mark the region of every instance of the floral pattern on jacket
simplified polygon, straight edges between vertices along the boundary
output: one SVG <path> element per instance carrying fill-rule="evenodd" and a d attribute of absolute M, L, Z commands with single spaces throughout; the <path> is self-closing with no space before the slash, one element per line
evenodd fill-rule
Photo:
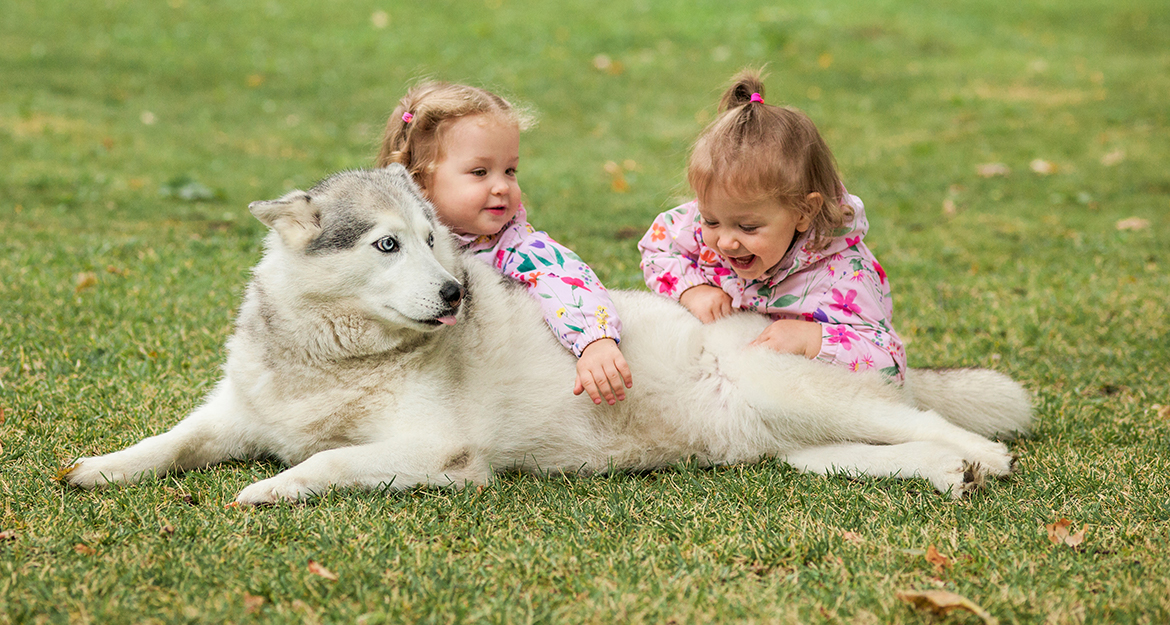
<path fill-rule="evenodd" d="M 520 207 L 515 217 L 497 234 L 480 236 L 456 235 L 466 250 L 504 275 L 525 284 L 529 293 L 539 303 L 546 322 L 562 344 L 578 357 L 590 343 L 603 338 L 610 338 L 620 342 L 621 324 L 608 293 L 591 269 L 572 251 L 558 243 L 543 231 L 537 231 L 527 222 L 525 209 Z"/>
<path fill-rule="evenodd" d="M 645 282 L 652 291 L 677 300 L 690 286 L 711 285 L 718 287 L 731 296 L 733 308 L 765 313 L 773 319 L 799 319 L 818 322 L 822 328 L 822 344 L 817 359 L 858 371 L 876 369 L 895 382 L 903 382 L 906 363 L 904 348 L 891 323 L 892 300 L 890 287 L 884 270 L 862 240 L 869 227 L 862 202 L 856 196 L 845 194 L 844 200 L 854 211 L 853 219 L 837 232 L 824 250 L 807 250 L 808 234 L 799 236 L 790 250 L 771 272 L 756 280 L 742 280 L 716 252 L 703 243 L 697 202 L 691 202 L 660 214 L 639 243 Z"/>

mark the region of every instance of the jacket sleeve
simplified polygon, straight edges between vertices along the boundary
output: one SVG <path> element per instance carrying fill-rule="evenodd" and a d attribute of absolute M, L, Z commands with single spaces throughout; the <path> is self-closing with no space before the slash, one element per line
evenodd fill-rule
<path fill-rule="evenodd" d="M 621 324 L 609 295 L 593 271 L 575 253 L 558 243 L 542 231 L 535 231 L 526 221 L 515 224 L 503 233 L 494 249 L 493 264 L 501 273 L 526 285 L 529 293 L 539 304 L 545 320 L 561 343 L 578 357 L 590 343 L 603 338 L 610 338 L 620 342 Z"/>
<path fill-rule="evenodd" d="M 697 206 L 692 202 L 660 214 L 638 244 L 645 283 L 651 291 L 678 300 L 684 291 L 693 286 L 712 283 L 704 274 L 699 265 L 701 251 L 697 239 L 699 226 Z"/>
<path fill-rule="evenodd" d="M 816 359 L 858 371 L 875 369 L 898 383 L 903 381 L 906 367 L 904 347 L 889 322 L 890 298 L 888 290 L 884 288 L 884 274 L 865 266 L 865 260 L 847 258 L 843 272 L 847 276 L 838 281 L 828 290 L 812 316 L 822 327 L 822 347 Z"/>

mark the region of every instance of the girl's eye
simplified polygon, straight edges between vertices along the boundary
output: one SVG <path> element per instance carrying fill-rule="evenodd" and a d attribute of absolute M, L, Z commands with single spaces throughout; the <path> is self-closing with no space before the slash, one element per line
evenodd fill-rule
<path fill-rule="evenodd" d="M 386 254 L 397 252 L 399 249 L 399 245 L 396 239 L 390 236 L 386 236 L 379 239 L 374 242 L 373 245 L 378 251 Z"/>
<path fill-rule="evenodd" d="M 427 244 L 428 246 L 433 248 L 434 244 L 434 235 L 433 233 L 428 236 L 427 240 Z"/>
<path fill-rule="evenodd" d="M 481 168 L 477 168 L 470 172 L 472 175 L 481 177 L 486 175 L 487 173 L 486 169 Z"/>
<path fill-rule="evenodd" d="M 710 228 L 716 227 L 718 226 L 718 222 L 708 221 L 710 220 L 703 219 L 702 222 L 703 225 Z"/>
<path fill-rule="evenodd" d="M 745 233 L 752 233 L 756 232 L 759 228 L 758 226 L 741 226 L 741 230 Z"/>
<path fill-rule="evenodd" d="M 517 175 L 518 171 L 516 168 L 510 168 L 506 170 L 506 174 L 513 177 Z"/>

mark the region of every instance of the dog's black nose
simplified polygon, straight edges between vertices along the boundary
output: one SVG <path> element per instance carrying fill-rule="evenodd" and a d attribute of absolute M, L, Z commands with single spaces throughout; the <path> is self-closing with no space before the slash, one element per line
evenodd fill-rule
<path fill-rule="evenodd" d="M 465 292 L 459 283 L 451 281 L 446 283 L 441 287 L 440 294 L 441 299 L 449 306 L 453 308 L 458 307 Z"/>

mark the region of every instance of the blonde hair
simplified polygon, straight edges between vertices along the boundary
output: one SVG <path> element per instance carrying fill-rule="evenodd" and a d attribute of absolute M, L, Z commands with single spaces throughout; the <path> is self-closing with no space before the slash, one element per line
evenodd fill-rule
<path fill-rule="evenodd" d="M 380 168 L 395 162 L 404 165 L 418 184 L 424 187 L 443 156 L 441 148 L 444 131 L 451 121 L 471 115 L 484 114 L 496 115 L 523 130 L 530 124 L 529 116 L 511 105 L 507 100 L 489 91 L 471 86 L 437 81 L 426 81 L 411 87 L 388 118 L 377 162 Z"/>
<path fill-rule="evenodd" d="M 810 219 L 808 248 L 815 251 L 826 247 L 837 230 L 853 217 L 853 210 L 843 203 L 843 187 L 831 152 L 811 120 L 802 112 L 793 108 L 763 103 L 764 87 L 759 71 L 745 70 L 734 76 L 732 86 L 724 93 L 719 106 L 720 115 L 708 126 L 696 141 L 689 160 L 687 178 L 701 205 L 708 198 L 713 188 L 719 188 L 732 197 L 741 200 L 776 199 Z M 810 193 L 820 193 L 822 202 L 809 201 Z"/>

